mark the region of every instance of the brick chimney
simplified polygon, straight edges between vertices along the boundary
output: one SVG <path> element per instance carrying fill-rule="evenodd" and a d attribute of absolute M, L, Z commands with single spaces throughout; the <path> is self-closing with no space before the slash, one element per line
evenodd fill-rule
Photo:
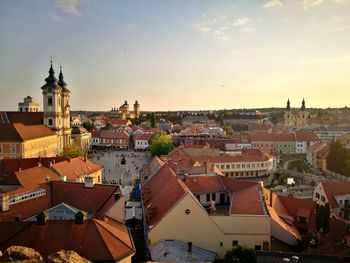
<path fill-rule="evenodd" d="M 88 176 L 86 177 L 85 178 L 85 187 L 88 188 L 93 188 L 94 186 L 94 182 L 95 184 L 94 179 L 94 177 Z"/>
<path fill-rule="evenodd" d="M 0 203 L 1 211 L 4 212 L 9 211 L 9 195 L 7 194 L 0 194 Z"/>
<path fill-rule="evenodd" d="M 65 176 L 60 176 L 59 180 L 60 178 L 60 181 L 66 181 L 67 179 L 67 177 Z"/>
<path fill-rule="evenodd" d="M 46 223 L 47 218 L 44 212 L 39 213 L 36 217 L 36 224 L 39 225 L 45 225 Z"/>
<path fill-rule="evenodd" d="M 215 201 L 211 201 L 210 211 L 210 215 L 215 215 L 216 214 L 216 210 Z"/>

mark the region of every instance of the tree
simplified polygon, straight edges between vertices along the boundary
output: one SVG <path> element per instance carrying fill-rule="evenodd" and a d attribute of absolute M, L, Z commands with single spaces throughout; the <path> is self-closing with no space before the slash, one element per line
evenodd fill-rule
<path fill-rule="evenodd" d="M 85 154 L 85 151 L 74 142 L 72 142 L 70 146 L 64 148 L 63 155 L 64 157 L 68 157 L 72 158 L 82 156 Z"/>
<path fill-rule="evenodd" d="M 88 131 L 90 132 L 91 131 L 94 129 L 94 124 L 92 122 L 88 121 L 84 122 L 83 122 L 82 126 Z"/>
<path fill-rule="evenodd" d="M 234 135 L 235 132 L 234 131 L 232 128 L 231 124 L 227 123 L 226 124 L 225 123 L 223 127 L 222 127 L 224 131 L 225 131 L 227 136 L 231 136 Z"/>
<path fill-rule="evenodd" d="M 330 216 L 330 210 L 328 202 L 327 204 L 326 202 L 325 206 L 320 206 L 322 205 L 317 204 L 316 209 L 316 227 L 318 231 L 322 229 L 325 232 L 323 233 L 327 233 L 329 232 Z"/>
<path fill-rule="evenodd" d="M 155 128 L 156 119 L 154 111 L 151 115 L 150 120 L 152 129 L 153 128 Z"/>
<path fill-rule="evenodd" d="M 149 142 L 149 149 L 151 153 L 154 157 L 156 155 L 158 156 L 167 154 L 172 150 L 173 146 L 171 139 L 167 136 L 165 132 L 157 132 L 159 133 L 155 133 L 150 137 Z"/>
<path fill-rule="evenodd" d="M 228 263 L 228 262 L 233 263 L 231 262 L 248 263 L 255 263 L 257 262 L 256 255 L 255 251 L 252 249 L 246 246 L 236 245 L 231 249 L 226 252 L 224 259 L 224 261 Z"/>
<path fill-rule="evenodd" d="M 345 148 L 343 144 L 339 141 L 334 141 L 330 143 L 329 147 L 329 151 L 327 157 L 327 169 L 343 175 L 350 176 L 350 164 L 349 162 L 350 158 L 350 154 L 349 150 Z"/>

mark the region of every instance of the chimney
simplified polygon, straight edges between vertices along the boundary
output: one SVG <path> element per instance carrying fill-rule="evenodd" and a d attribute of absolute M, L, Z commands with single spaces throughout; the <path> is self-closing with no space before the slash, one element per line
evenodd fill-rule
<path fill-rule="evenodd" d="M 215 215 L 216 214 L 216 210 L 215 201 L 211 201 L 210 211 L 210 215 Z"/>
<path fill-rule="evenodd" d="M 299 257 L 297 256 L 292 256 L 292 262 L 295 263 L 299 263 Z"/>
<path fill-rule="evenodd" d="M 0 197 L 0 203 L 1 211 L 4 212 L 9 211 L 9 195 L 7 194 L 1 194 Z"/>
<path fill-rule="evenodd" d="M 50 180 L 50 176 L 46 176 L 45 179 L 48 183 Z"/>
<path fill-rule="evenodd" d="M 84 214 L 80 211 L 78 211 L 75 215 L 75 223 L 78 224 L 83 224 L 84 222 Z"/>
<path fill-rule="evenodd" d="M 42 164 L 41 161 L 38 162 L 38 167 L 42 167 Z M 41 160 L 41 159 L 40 159 Z"/>
<path fill-rule="evenodd" d="M 85 187 L 88 188 L 93 188 L 94 186 L 94 177 L 88 176 L 86 177 L 85 178 Z"/>
<path fill-rule="evenodd" d="M 49 168 L 52 168 L 53 163 L 51 162 L 49 162 Z"/>
<path fill-rule="evenodd" d="M 192 242 L 188 242 L 188 253 L 192 253 Z"/>
<path fill-rule="evenodd" d="M 21 167 L 19 167 L 18 172 L 21 172 L 22 171 Z"/>
<path fill-rule="evenodd" d="M 211 172 L 211 165 L 208 160 L 206 163 L 206 173 L 208 176 Z"/>
<path fill-rule="evenodd" d="M 39 225 L 44 225 L 46 224 L 46 220 L 47 220 L 46 216 L 44 212 L 39 213 L 36 217 L 36 224 Z"/>
<path fill-rule="evenodd" d="M 70 164 L 71 160 L 71 157 L 68 157 L 68 161 Z"/>
<path fill-rule="evenodd" d="M 84 154 L 84 161 L 87 162 L 87 158 L 88 160 L 87 155 L 87 154 Z"/>
<path fill-rule="evenodd" d="M 52 161 L 54 165 L 56 162 L 56 160 L 54 159 Z"/>
<path fill-rule="evenodd" d="M 65 176 L 60 176 L 60 181 L 64 181 L 64 183 L 67 179 L 67 177 Z"/>

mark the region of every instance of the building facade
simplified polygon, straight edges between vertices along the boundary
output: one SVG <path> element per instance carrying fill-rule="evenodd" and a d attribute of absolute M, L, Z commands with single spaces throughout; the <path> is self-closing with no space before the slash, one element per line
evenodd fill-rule
<path fill-rule="evenodd" d="M 305 104 L 305 100 L 303 99 L 301 108 L 298 110 L 292 110 L 290 106 L 290 102 L 288 98 L 286 110 L 284 116 L 284 126 L 287 127 L 295 127 L 295 128 L 299 127 L 303 127 L 307 125 L 308 124 L 309 114 L 309 113 L 306 109 Z"/>
<path fill-rule="evenodd" d="M 39 110 L 39 103 L 35 102 L 33 97 L 29 96 L 28 96 L 26 97 L 25 97 L 23 102 L 19 102 L 18 105 L 18 111 L 21 112 L 38 112 Z"/>

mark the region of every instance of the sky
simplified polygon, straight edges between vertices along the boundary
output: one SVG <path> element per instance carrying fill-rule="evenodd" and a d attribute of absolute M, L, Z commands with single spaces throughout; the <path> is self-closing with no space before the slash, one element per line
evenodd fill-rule
<path fill-rule="evenodd" d="M 42 105 L 41 87 L 48 74 L 51 55 L 57 77 L 61 63 L 66 81 L 71 92 L 71 110 L 109 110 L 113 107 L 118 107 L 126 100 L 131 104 L 138 99 L 142 110 L 152 111 L 183 110 L 207 110 L 241 108 L 284 107 L 289 97 L 292 107 L 300 107 L 304 97 L 307 107 L 339 107 L 350 106 L 350 0 L 161 0 L 1 0 L 0 5 L 0 110 L 17 110 L 17 104 L 30 94 Z"/>

